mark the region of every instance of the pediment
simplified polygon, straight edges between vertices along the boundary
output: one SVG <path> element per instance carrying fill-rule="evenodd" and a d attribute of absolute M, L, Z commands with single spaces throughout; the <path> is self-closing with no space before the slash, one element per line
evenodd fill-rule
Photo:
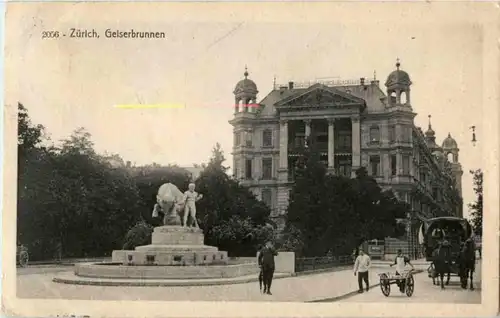
<path fill-rule="evenodd" d="M 346 105 L 362 105 L 366 102 L 362 99 L 334 88 L 323 86 L 315 86 L 317 87 L 312 87 L 304 92 L 297 93 L 281 101 L 276 104 L 277 107 L 304 107 L 308 106 L 313 107 L 332 107 Z"/>

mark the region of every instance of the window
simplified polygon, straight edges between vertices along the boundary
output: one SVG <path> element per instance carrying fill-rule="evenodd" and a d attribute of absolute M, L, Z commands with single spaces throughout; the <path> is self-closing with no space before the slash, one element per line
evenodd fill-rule
<path fill-rule="evenodd" d="M 237 146 L 235 147 L 240 146 L 241 142 L 241 136 L 240 132 L 235 132 L 234 137 L 234 145 Z"/>
<path fill-rule="evenodd" d="M 266 189 L 268 188 L 264 189 L 263 189 L 261 193 L 262 202 L 266 204 L 269 208 L 272 208 L 272 193 L 271 189 Z"/>
<path fill-rule="evenodd" d="M 338 139 L 336 144 L 337 146 L 338 144 L 337 149 L 346 151 L 346 150 L 350 151 L 352 147 L 351 135 L 347 132 L 339 132 Z"/>
<path fill-rule="evenodd" d="M 304 146 L 306 141 L 305 136 L 304 134 L 298 133 L 297 133 L 294 139 L 293 147 L 298 148 L 300 148 Z"/>
<path fill-rule="evenodd" d="M 378 143 L 380 140 L 380 132 L 378 127 L 376 126 L 370 128 L 370 142 L 374 143 Z"/>
<path fill-rule="evenodd" d="M 411 140 L 411 136 L 412 132 L 411 127 L 405 126 L 401 126 L 401 130 L 402 134 L 400 137 L 402 138 L 400 138 L 402 142 L 410 142 Z"/>
<path fill-rule="evenodd" d="M 389 142 L 395 142 L 396 140 L 396 132 L 395 125 L 390 125 L 389 128 Z"/>
<path fill-rule="evenodd" d="M 403 175 L 407 176 L 410 175 L 410 156 L 406 155 L 404 156 L 403 157 Z"/>
<path fill-rule="evenodd" d="M 271 130 L 269 129 L 265 129 L 263 132 L 263 147 L 272 147 L 273 143 L 272 142 L 272 135 L 273 135 Z"/>
<path fill-rule="evenodd" d="M 396 155 L 391 155 L 391 175 L 394 176 L 397 174 L 397 159 Z"/>
<path fill-rule="evenodd" d="M 245 162 L 245 178 L 248 179 L 252 179 L 252 159 L 247 159 Z"/>
<path fill-rule="evenodd" d="M 246 141 L 246 146 L 248 147 L 252 147 L 252 133 L 251 131 L 247 131 L 246 133 L 245 131 Z"/>
<path fill-rule="evenodd" d="M 370 172 L 372 176 L 378 176 L 380 172 L 379 173 L 380 161 L 380 156 L 370 156 Z"/>
<path fill-rule="evenodd" d="M 263 158 L 262 161 L 262 179 L 264 180 L 268 180 L 272 179 L 272 159 L 270 158 Z"/>

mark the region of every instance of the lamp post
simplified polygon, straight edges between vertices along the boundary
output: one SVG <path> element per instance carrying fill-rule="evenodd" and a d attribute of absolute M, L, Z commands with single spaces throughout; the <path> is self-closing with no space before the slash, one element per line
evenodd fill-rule
<path fill-rule="evenodd" d="M 412 259 L 413 259 L 412 246 L 411 241 L 412 243 L 411 222 L 412 218 L 411 217 L 411 212 L 408 212 L 406 215 L 406 222 L 407 240 L 408 256 Z"/>
<path fill-rule="evenodd" d="M 475 131 L 476 127 L 475 125 L 472 126 L 468 128 L 472 130 L 472 138 L 471 143 L 472 141 L 473 146 L 475 146 L 477 142 L 476 137 Z"/>

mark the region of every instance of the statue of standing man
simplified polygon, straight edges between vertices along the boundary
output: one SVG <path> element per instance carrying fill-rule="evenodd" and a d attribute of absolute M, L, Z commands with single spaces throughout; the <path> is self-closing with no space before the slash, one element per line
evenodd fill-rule
<path fill-rule="evenodd" d="M 187 223 L 189 215 L 192 218 L 190 226 L 195 226 L 193 227 L 199 228 L 199 226 L 196 217 L 196 202 L 201 199 L 202 199 L 203 195 L 199 194 L 195 191 L 195 183 L 190 183 L 188 189 L 188 190 L 184 192 L 184 207 L 183 226 L 186 227 L 189 225 Z"/>

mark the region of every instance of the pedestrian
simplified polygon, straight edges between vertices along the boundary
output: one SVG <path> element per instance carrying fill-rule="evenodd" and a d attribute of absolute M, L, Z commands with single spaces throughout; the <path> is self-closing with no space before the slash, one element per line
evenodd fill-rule
<path fill-rule="evenodd" d="M 274 273 L 275 267 L 275 262 L 274 257 L 278 255 L 278 254 L 274 248 L 273 244 L 271 242 L 267 242 L 264 248 L 260 250 L 259 257 L 259 264 L 261 265 L 264 288 L 263 292 L 269 295 L 272 295 L 271 290 L 272 281 Z"/>
<path fill-rule="evenodd" d="M 413 271 L 414 267 L 411 263 L 410 260 L 407 256 L 404 256 L 401 249 L 399 249 L 398 248 L 397 255 L 393 264 L 391 264 L 391 267 L 395 265 L 396 267 L 396 275 L 402 275 L 405 270 L 407 265 L 411 265 L 410 266 Z M 398 280 L 398 285 L 400 289 L 401 292 L 403 293 L 405 289 L 405 280 Z"/>
<path fill-rule="evenodd" d="M 370 257 L 367 254 L 366 255 L 362 249 L 359 249 L 359 254 L 356 259 L 355 261 L 354 268 L 354 276 L 358 275 L 358 286 L 359 288 L 358 293 L 363 293 L 363 280 L 365 283 L 366 287 L 366 291 L 369 291 L 369 271 L 371 263 Z"/>
<path fill-rule="evenodd" d="M 262 249 L 263 249 L 264 246 L 259 245 L 258 249 L 257 250 L 257 260 L 259 268 L 259 273 L 258 278 L 260 290 L 261 294 L 263 291 L 263 273 L 261 261 L 260 256 L 259 258 Z"/>

